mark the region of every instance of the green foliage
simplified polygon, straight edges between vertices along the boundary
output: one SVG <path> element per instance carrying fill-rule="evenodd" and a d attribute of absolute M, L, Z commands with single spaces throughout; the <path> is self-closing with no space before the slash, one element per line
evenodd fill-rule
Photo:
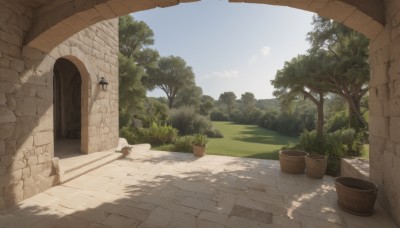
<path fill-rule="evenodd" d="M 168 57 L 162 57 L 158 62 L 157 67 L 148 69 L 149 76 L 143 80 L 145 84 L 149 89 L 153 89 L 156 87 L 162 90 L 166 95 L 169 102 L 168 104 L 169 108 L 173 108 L 174 101 L 179 91 L 183 88 L 194 84 L 194 74 L 191 67 L 186 65 L 185 60 L 180 57 L 176 56 L 170 56 Z"/>
<path fill-rule="evenodd" d="M 213 111 L 212 111 L 210 115 L 210 119 L 213 121 L 227 121 L 228 119 L 228 118 L 227 114 L 226 114 L 219 110 L 215 110 Z"/>
<path fill-rule="evenodd" d="M 158 99 L 152 98 L 147 98 L 145 103 L 144 106 L 144 111 L 143 115 L 139 117 L 143 122 L 144 127 L 148 127 L 154 122 L 158 124 L 159 125 L 164 125 L 168 116 L 168 105 L 162 102 Z"/>
<path fill-rule="evenodd" d="M 133 17 L 129 15 L 119 17 L 119 44 L 120 53 L 128 58 L 137 54 L 137 51 L 149 45 L 154 45 L 154 37 L 153 39 L 154 33 L 145 22 L 139 21 L 135 21 Z"/>
<path fill-rule="evenodd" d="M 244 108 L 243 112 L 248 113 L 253 111 L 255 107 L 256 101 L 254 94 L 249 92 L 247 92 L 241 95 L 241 100 L 244 105 Z"/>
<path fill-rule="evenodd" d="M 231 112 L 235 105 L 236 101 L 236 94 L 235 96 L 234 92 L 223 92 L 219 97 L 219 101 L 227 106 L 226 107 L 226 108 L 228 116 L 230 116 Z"/>
<path fill-rule="evenodd" d="M 201 115 L 196 113 L 193 108 L 187 107 L 179 107 L 181 108 L 169 110 L 169 113 L 167 122 L 175 128 L 179 130 L 180 135 L 189 135 L 199 133 L 204 134 L 212 128 L 211 122 L 205 117 Z"/>
<path fill-rule="evenodd" d="M 201 134 L 197 134 L 193 135 L 193 145 L 200 146 L 206 146 L 206 145 L 208 141 L 208 139 L 207 135 Z"/>
<path fill-rule="evenodd" d="M 326 155 L 328 159 L 328 164 L 327 173 L 337 175 L 340 170 L 340 158 L 347 156 L 361 156 L 363 149 L 362 134 L 356 134 L 355 130 L 351 128 L 347 128 L 330 133 L 324 134 L 323 138 L 318 136 L 314 130 L 310 132 L 306 131 L 300 135 L 299 143 L 296 147 L 311 153 L 316 153 Z"/>
<path fill-rule="evenodd" d="M 200 103 L 199 112 L 200 114 L 205 116 L 209 116 L 211 112 L 214 107 L 214 99 L 210 96 L 206 95 L 202 95 Z"/>
<path fill-rule="evenodd" d="M 196 86 L 195 84 L 191 84 L 191 85 L 183 87 L 184 88 L 180 89 L 176 96 L 175 102 L 174 105 L 175 108 L 178 108 L 182 106 L 192 107 L 196 110 L 199 110 L 201 101 L 202 93 L 203 93 L 201 87 Z"/>
<path fill-rule="evenodd" d="M 182 137 L 177 137 L 174 142 L 174 144 L 173 151 L 178 152 L 192 152 L 192 147 L 194 138 L 192 137 L 194 136 L 180 136 Z"/>
<path fill-rule="evenodd" d="M 215 128 L 210 128 L 212 129 L 207 130 L 207 132 L 205 133 L 208 137 L 213 138 L 222 138 L 224 137 L 220 130 L 219 130 Z"/>
<path fill-rule="evenodd" d="M 344 97 L 349 106 L 349 118 L 351 126 L 356 129 L 368 127 L 362 115 L 360 103 L 362 98 L 368 91 L 368 85 L 370 73 L 369 60 L 369 40 L 362 34 L 334 21 L 320 17 L 314 15 L 313 20 L 313 30 L 307 34 L 312 47 L 309 54 L 316 55 L 319 60 L 317 65 L 324 73 L 320 75 L 319 80 L 330 87 L 328 91 Z"/>
<path fill-rule="evenodd" d="M 147 77 L 147 69 L 153 67 L 159 56 L 158 52 L 147 47 L 154 43 L 153 32 L 144 22 L 135 21 L 131 15 L 119 17 L 119 45 L 120 49 L 119 58 L 119 105 L 120 127 L 121 128 L 133 125 L 134 118 L 140 116 L 144 116 L 143 110 L 146 97 L 146 90 L 142 83 L 142 80 Z"/>
<path fill-rule="evenodd" d="M 326 123 L 326 131 L 329 132 L 334 132 L 341 129 L 349 127 L 349 121 L 347 113 L 345 111 L 341 111 L 341 112 L 334 113 Z"/>
<path fill-rule="evenodd" d="M 138 143 L 138 139 L 133 129 L 130 129 L 130 128 L 126 126 L 127 127 L 122 127 L 120 130 L 120 137 L 125 138 L 127 140 L 129 144 L 134 144 Z"/>
<path fill-rule="evenodd" d="M 160 126 L 155 123 L 152 123 L 149 128 L 143 128 L 139 129 L 138 134 L 138 140 L 142 143 L 149 143 L 152 145 L 157 146 L 159 145 L 172 143 L 178 135 L 178 131 L 174 128 L 171 126 L 164 125 Z"/>

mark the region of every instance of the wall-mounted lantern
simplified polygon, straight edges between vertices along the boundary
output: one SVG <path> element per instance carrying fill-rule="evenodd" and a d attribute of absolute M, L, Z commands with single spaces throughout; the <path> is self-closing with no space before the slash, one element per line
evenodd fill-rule
<path fill-rule="evenodd" d="M 107 90 L 107 87 L 109 83 L 106 81 L 104 77 L 101 77 L 101 81 L 100 79 L 99 84 L 100 85 L 102 90 Z"/>

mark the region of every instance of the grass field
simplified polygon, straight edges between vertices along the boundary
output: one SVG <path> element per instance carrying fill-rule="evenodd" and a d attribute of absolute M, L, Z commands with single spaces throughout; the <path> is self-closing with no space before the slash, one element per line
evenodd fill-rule
<path fill-rule="evenodd" d="M 206 153 L 208 154 L 241 157 L 256 158 L 278 160 L 278 151 L 284 146 L 293 145 L 298 142 L 298 138 L 283 136 L 274 131 L 267 130 L 254 125 L 241 125 L 228 122 L 213 122 L 213 126 L 221 131 L 225 138 L 210 138 L 207 146 Z M 362 156 L 365 159 L 369 159 L 369 145 L 365 144 L 363 148 L 364 152 Z M 154 148 L 154 149 L 159 150 L 171 151 L 173 145 L 166 145 Z"/>
<path fill-rule="evenodd" d="M 284 146 L 297 143 L 297 139 L 295 138 L 283 136 L 273 131 L 267 130 L 254 125 L 240 125 L 229 122 L 213 122 L 213 126 L 221 131 L 225 138 L 210 139 L 207 148 L 206 153 L 210 154 L 219 155 L 243 157 L 270 159 L 278 159 L 278 151 Z"/>
<path fill-rule="evenodd" d="M 297 143 L 297 138 L 283 136 L 273 131 L 268 130 L 252 125 L 240 125 L 229 122 L 213 122 L 213 126 L 219 130 L 224 136 L 224 138 L 210 138 L 207 146 L 206 153 L 208 154 L 230 156 L 254 158 L 271 159 L 278 160 L 278 152 L 282 146 L 292 145 Z M 170 150 L 171 144 L 154 148 L 155 150 Z"/>

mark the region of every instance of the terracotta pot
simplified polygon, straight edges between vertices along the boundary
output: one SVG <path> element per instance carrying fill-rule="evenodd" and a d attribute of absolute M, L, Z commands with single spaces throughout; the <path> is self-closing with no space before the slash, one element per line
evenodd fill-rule
<path fill-rule="evenodd" d="M 307 155 L 305 158 L 306 172 L 307 176 L 311 178 L 319 179 L 323 178 L 327 168 L 327 157 L 323 155 Z"/>
<path fill-rule="evenodd" d="M 307 152 L 295 150 L 283 150 L 279 152 L 279 159 L 281 168 L 281 172 L 282 171 L 287 173 L 298 174 L 304 173 L 305 165 L 305 158 L 308 154 Z"/>
<path fill-rule="evenodd" d="M 124 147 L 124 149 L 123 147 L 121 151 L 123 155 L 123 157 L 128 157 L 130 155 L 131 151 L 131 147 Z"/>
<path fill-rule="evenodd" d="M 364 180 L 356 178 L 346 177 L 336 177 L 335 180 L 335 185 L 338 198 L 337 204 L 343 210 L 356 215 L 365 216 L 369 216 L 373 214 L 373 210 L 374 206 L 377 196 L 378 187 L 374 183 Z"/>
<path fill-rule="evenodd" d="M 206 154 L 205 153 L 206 146 L 201 146 L 193 145 L 193 154 L 198 157 L 202 157 Z"/>

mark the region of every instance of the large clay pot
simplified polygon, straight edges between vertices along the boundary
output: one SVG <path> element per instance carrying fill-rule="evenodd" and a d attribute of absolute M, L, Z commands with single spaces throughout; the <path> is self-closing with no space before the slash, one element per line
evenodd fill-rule
<path fill-rule="evenodd" d="M 312 178 L 319 179 L 323 178 L 327 168 L 327 157 L 323 155 L 319 155 L 316 154 L 312 155 L 308 155 L 305 157 L 306 173 L 308 177 Z"/>
<path fill-rule="evenodd" d="M 279 159 L 281 168 L 281 172 L 282 171 L 287 173 L 298 174 L 304 173 L 305 167 L 305 158 L 308 154 L 307 152 L 295 150 L 283 150 L 279 152 Z"/>
<path fill-rule="evenodd" d="M 206 154 L 205 153 L 206 146 L 201 146 L 193 145 L 193 154 L 198 157 L 202 157 Z"/>
<path fill-rule="evenodd" d="M 364 180 L 356 178 L 346 177 L 336 177 L 335 180 L 335 184 L 336 190 L 338 197 L 338 206 L 345 211 L 356 215 L 365 216 L 369 216 L 373 214 L 373 210 L 374 206 L 377 196 L 378 187 L 374 183 Z"/>

